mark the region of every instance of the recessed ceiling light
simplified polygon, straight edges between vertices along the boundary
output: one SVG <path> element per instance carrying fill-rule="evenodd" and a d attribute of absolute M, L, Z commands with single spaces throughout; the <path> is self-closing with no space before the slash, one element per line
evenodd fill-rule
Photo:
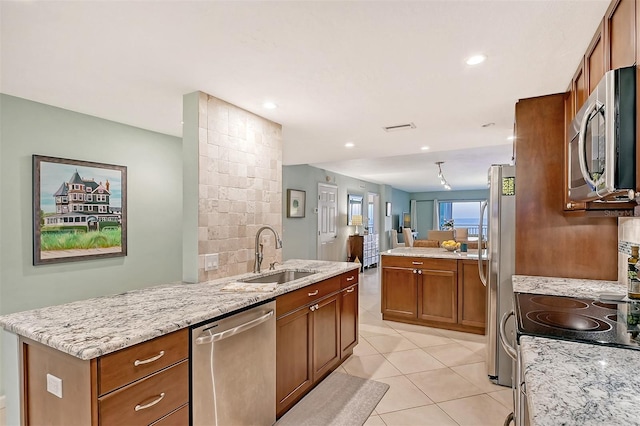
<path fill-rule="evenodd" d="M 354 144 L 355 143 L 349 142 L 345 144 L 345 147 L 350 148 L 354 147 L 356 145 Z"/>
<path fill-rule="evenodd" d="M 264 108 L 269 109 L 273 109 L 277 108 L 277 105 L 275 103 L 271 102 L 264 102 L 263 105 Z"/>
<path fill-rule="evenodd" d="M 471 65 L 477 65 L 485 61 L 487 57 L 486 56 L 482 54 L 477 54 L 479 55 L 474 55 L 470 57 L 466 60 L 466 64 Z"/>
<path fill-rule="evenodd" d="M 421 150 L 426 151 L 424 150 L 429 150 L 430 148 L 428 146 L 424 146 L 420 148 Z"/>

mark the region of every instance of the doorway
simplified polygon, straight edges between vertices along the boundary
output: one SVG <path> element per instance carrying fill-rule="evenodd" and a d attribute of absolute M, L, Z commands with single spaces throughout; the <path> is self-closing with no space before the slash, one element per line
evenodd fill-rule
<path fill-rule="evenodd" d="M 338 209 L 337 196 L 338 186 L 324 183 L 318 183 L 318 228 L 317 251 L 317 260 L 340 261 L 340 248 L 337 243 L 337 229 Z"/>

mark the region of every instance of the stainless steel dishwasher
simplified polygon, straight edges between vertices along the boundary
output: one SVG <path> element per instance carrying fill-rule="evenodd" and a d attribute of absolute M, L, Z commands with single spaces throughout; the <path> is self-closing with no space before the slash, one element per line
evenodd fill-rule
<path fill-rule="evenodd" d="M 192 329 L 192 421 L 194 426 L 253 425 L 271 425 L 275 423 L 276 349 L 275 302 L 269 302 L 231 316 L 202 325 Z"/>

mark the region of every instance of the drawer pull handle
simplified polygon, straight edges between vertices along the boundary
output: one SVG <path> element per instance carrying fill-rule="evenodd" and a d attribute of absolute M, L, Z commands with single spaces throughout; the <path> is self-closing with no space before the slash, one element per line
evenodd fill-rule
<path fill-rule="evenodd" d="M 137 366 L 150 363 L 155 361 L 161 358 L 165 353 L 165 351 L 160 351 L 158 355 L 141 361 L 142 360 L 135 360 L 134 365 L 135 366 Z"/>
<path fill-rule="evenodd" d="M 351 292 L 355 291 L 355 286 L 354 288 L 349 289 L 345 292 L 349 293 L 353 293 Z"/>
<path fill-rule="evenodd" d="M 315 296 L 319 293 L 319 290 L 316 290 L 313 292 L 308 293 L 309 298 L 310 297 Z"/>
<path fill-rule="evenodd" d="M 423 265 L 423 262 L 420 262 L 412 261 L 412 264 L 415 265 Z"/>
<path fill-rule="evenodd" d="M 164 398 L 165 394 L 163 391 L 159 396 L 158 398 L 147 404 L 143 405 L 139 404 L 135 406 L 134 410 L 137 411 L 143 410 L 151 407 L 155 405 L 161 401 Z"/>
<path fill-rule="evenodd" d="M 348 277 L 347 280 L 347 281 L 351 281 L 355 279 L 355 276 L 350 276 L 352 277 Z"/>

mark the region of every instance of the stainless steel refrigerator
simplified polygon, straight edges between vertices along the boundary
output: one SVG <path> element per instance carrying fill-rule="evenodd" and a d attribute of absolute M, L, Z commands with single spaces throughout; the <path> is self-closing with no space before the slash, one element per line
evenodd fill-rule
<path fill-rule="evenodd" d="M 478 244 L 480 277 L 487 290 L 486 357 L 487 373 L 490 379 L 495 383 L 506 386 L 511 386 L 512 380 L 512 360 L 500 345 L 498 330 L 501 317 L 504 313 L 512 310 L 513 300 L 512 284 L 511 279 L 515 269 L 515 166 L 507 165 L 492 165 L 488 172 L 489 190 L 489 199 L 482 204 L 479 230 L 479 240 L 486 237 L 487 247 L 485 254 L 481 250 L 482 244 Z M 483 220 L 486 212 L 487 218 L 487 236 L 483 235 Z M 508 335 L 513 337 L 513 328 L 511 324 L 511 329 L 507 328 Z M 484 268 L 482 258 L 488 260 Z"/>

